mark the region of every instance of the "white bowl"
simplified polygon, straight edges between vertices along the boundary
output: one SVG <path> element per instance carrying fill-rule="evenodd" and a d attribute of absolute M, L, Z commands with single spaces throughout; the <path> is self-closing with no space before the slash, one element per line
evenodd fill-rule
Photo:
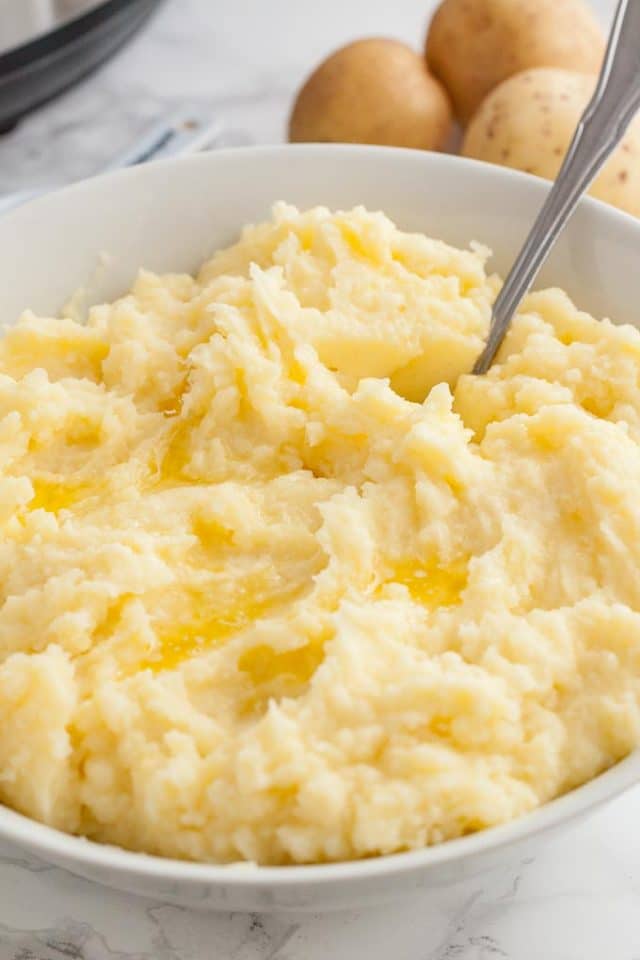
<path fill-rule="evenodd" d="M 549 188 L 542 180 L 471 161 L 427 153 L 364 147 L 312 145 L 223 151 L 132 169 L 89 181 L 39 200 L 0 220 L 0 318 L 8 324 L 27 306 L 44 313 L 58 310 L 73 292 L 82 286 L 90 303 L 123 293 L 141 265 L 157 270 L 193 270 L 215 249 L 233 240 L 242 224 L 267 216 L 272 202 L 283 199 L 303 207 L 318 204 L 345 208 L 359 203 L 387 212 L 403 229 L 422 231 L 462 246 L 475 239 L 494 248 L 493 268 L 506 271 Z M 217 866 L 174 861 L 137 854 L 71 837 L 0 807 L 0 837 L 75 873 L 113 887 L 188 906 L 212 909 L 264 911 L 354 908 L 450 883 L 501 864 L 515 863 L 553 833 L 640 781 L 640 750 L 609 771 L 575 791 L 510 824 L 421 851 L 342 864 L 300 867 Z M 639 297 L 640 222 L 589 199 L 581 205 L 544 272 L 540 282 L 562 285 L 584 309 L 622 322 L 635 322 Z"/>

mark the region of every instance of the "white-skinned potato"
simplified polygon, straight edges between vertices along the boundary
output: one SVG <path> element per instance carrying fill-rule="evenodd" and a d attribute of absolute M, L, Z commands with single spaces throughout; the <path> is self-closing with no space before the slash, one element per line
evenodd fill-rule
<path fill-rule="evenodd" d="M 432 19 L 426 42 L 426 56 L 430 69 L 443 83 L 452 99 L 457 116 L 465 126 L 486 95 L 500 83 L 516 73 L 539 66 L 551 66 L 591 73 L 598 71 L 604 48 L 602 31 L 584 0 L 443 0 Z"/>
<path fill-rule="evenodd" d="M 453 126 L 452 108 L 447 94 L 440 82 L 431 75 L 421 55 L 400 41 L 386 38 L 369 38 L 354 42 L 334 52 L 317 67 L 298 93 L 289 122 L 289 137 L 290 141 L 346 142 L 376 144 L 434 150 L 444 150 L 451 137 Z"/>
<path fill-rule="evenodd" d="M 579 119 L 593 92 L 597 78 L 566 70 L 540 68 L 523 72 L 502 83 L 484 101 L 467 130 L 462 149 L 463 155 L 509 167 L 555 180 Z M 607 163 L 590 190 L 591 194 L 636 216 L 640 216 L 640 118 L 636 117 L 621 144 Z"/>

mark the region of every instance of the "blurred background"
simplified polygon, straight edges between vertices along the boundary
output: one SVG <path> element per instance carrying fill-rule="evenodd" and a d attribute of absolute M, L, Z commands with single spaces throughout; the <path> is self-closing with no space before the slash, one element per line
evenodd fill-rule
<path fill-rule="evenodd" d="M 286 138 L 287 119 L 296 90 L 321 59 L 339 46 L 358 37 L 379 35 L 397 38 L 421 50 L 428 21 L 436 5 L 432 0 L 367 0 L 325 0 L 321 3 L 308 3 L 303 0 L 125 0 L 0 0 L 0 116 L 9 114 L 16 95 L 2 82 L 17 69 L 33 70 L 28 60 L 7 63 L 7 52 L 26 39 L 25 16 L 35 17 L 43 31 L 53 15 L 71 17 L 82 7 L 110 7 L 119 26 L 105 24 L 93 50 L 81 50 L 82 36 L 73 37 L 70 62 L 111 55 L 110 44 L 119 51 L 69 90 L 26 116 L 0 137 L 0 193 L 81 178 L 97 172 L 159 116 L 186 103 L 198 105 L 222 125 L 215 144 L 275 143 Z M 614 0 L 593 0 L 592 6 L 603 23 L 609 22 Z M 62 56 L 55 47 L 37 51 L 40 59 Z"/>

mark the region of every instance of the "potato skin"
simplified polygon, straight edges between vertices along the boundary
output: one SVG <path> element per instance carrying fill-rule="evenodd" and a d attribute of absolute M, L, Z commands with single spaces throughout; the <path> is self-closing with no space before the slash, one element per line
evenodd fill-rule
<path fill-rule="evenodd" d="M 310 141 L 379 144 L 431 150 L 445 150 L 452 133 L 452 108 L 444 88 L 429 72 L 423 59 L 418 53 L 399 41 L 383 38 L 371 38 L 354 42 L 336 51 L 320 64 L 307 80 L 297 96 L 289 122 L 289 139 L 293 142 Z"/>
<path fill-rule="evenodd" d="M 588 73 L 597 73 L 604 49 L 604 39 L 599 26 L 583 0 L 443 0 L 433 18 L 427 35 L 426 56 L 431 71 L 443 82 L 453 102 L 457 117 L 465 127 L 486 95 L 500 83 L 516 73 L 538 66 L 553 66 Z"/>
<path fill-rule="evenodd" d="M 578 121 L 594 90 L 596 77 L 553 68 L 539 68 L 518 74 L 498 86 L 484 101 L 467 130 L 462 149 L 463 155 L 520 170 L 550 179 L 556 177 Z M 593 195 L 634 215 L 640 216 L 640 117 L 635 117 L 622 142 L 609 160 L 589 191 Z"/>

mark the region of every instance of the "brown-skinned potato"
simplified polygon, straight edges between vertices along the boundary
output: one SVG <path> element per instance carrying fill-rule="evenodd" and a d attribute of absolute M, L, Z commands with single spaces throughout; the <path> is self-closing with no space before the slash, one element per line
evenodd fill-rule
<path fill-rule="evenodd" d="M 462 149 L 465 156 L 498 164 L 552 179 L 556 177 L 578 121 L 594 90 L 596 77 L 560 69 L 540 68 L 518 74 L 498 86 L 484 101 L 467 130 Z M 590 189 L 591 194 L 632 214 L 640 217 L 640 118 L 636 117 L 622 141 Z"/>
<path fill-rule="evenodd" d="M 441 84 L 430 74 L 422 57 L 408 46 L 394 39 L 372 38 L 357 41 L 338 50 L 321 63 L 307 80 L 297 96 L 289 122 L 289 137 L 290 141 L 343 142 L 377 144 L 432 150 L 444 150 L 452 133 L 452 110 L 448 97 Z"/>
<path fill-rule="evenodd" d="M 426 40 L 426 57 L 430 69 L 444 84 L 452 100 L 457 117 L 465 127 L 486 95 L 500 83 L 516 73 L 538 66 L 553 66 L 592 74 L 598 71 L 604 48 L 604 41 L 601 29 L 583 0 L 443 0 L 432 19 Z"/>

